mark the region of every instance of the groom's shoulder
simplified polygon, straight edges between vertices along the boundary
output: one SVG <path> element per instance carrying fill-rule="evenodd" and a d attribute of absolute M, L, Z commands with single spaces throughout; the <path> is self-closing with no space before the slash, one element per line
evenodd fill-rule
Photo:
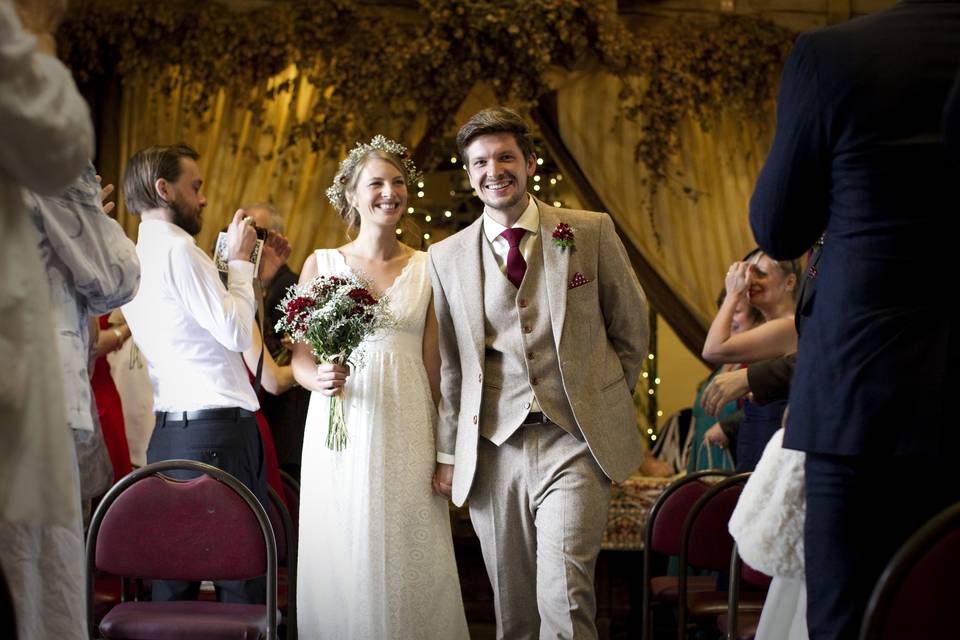
<path fill-rule="evenodd" d="M 583 232 L 599 232 L 602 226 L 608 221 L 612 224 L 611 218 L 607 213 L 585 210 L 573 209 L 554 207 L 550 207 L 552 215 L 555 218 L 561 223 L 565 223 L 572 227 L 575 231 L 579 230 Z"/>
<path fill-rule="evenodd" d="M 439 260 L 441 261 L 451 256 L 456 256 L 461 252 L 464 241 L 470 233 L 476 233 L 475 226 L 476 222 L 441 240 L 433 244 L 428 247 L 428 253 L 431 259 L 435 261 Z"/>

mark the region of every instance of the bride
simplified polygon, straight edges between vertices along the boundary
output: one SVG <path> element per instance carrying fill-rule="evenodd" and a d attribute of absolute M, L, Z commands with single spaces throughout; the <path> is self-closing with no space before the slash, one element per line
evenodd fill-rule
<path fill-rule="evenodd" d="M 359 227 L 353 240 L 338 248 L 316 250 L 305 262 L 300 281 L 304 284 L 319 274 L 360 273 L 372 284 L 374 296 L 386 295 L 396 324 L 361 344 L 362 366 L 354 368 L 315 363 L 308 345 L 296 344 L 292 364 L 297 382 L 312 391 L 303 450 L 297 600 L 299 636 L 304 639 L 455 639 L 468 637 L 452 543 L 447 501 L 430 490 L 435 464 L 435 428 L 440 366 L 435 317 L 425 255 L 398 242 L 396 228 L 407 206 L 407 185 L 419 175 L 401 145 L 377 135 L 369 144 L 359 143 L 343 162 L 327 195 L 351 231 Z M 344 451 L 333 451 L 325 447 L 330 396 L 342 395 L 348 441 Z"/>

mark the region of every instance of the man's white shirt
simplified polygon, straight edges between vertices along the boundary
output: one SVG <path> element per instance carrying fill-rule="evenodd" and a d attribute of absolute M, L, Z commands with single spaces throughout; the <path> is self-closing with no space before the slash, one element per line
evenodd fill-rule
<path fill-rule="evenodd" d="M 224 288 L 214 263 L 197 245 L 193 237 L 172 223 L 147 219 L 140 224 L 137 249 L 142 271 L 140 288 L 135 298 L 122 309 L 135 342 L 147 359 L 154 390 L 154 411 L 190 411 L 209 408 L 238 407 L 252 411 L 260 408 L 241 355 L 252 344 L 252 329 L 255 316 L 255 301 L 252 282 L 254 265 L 247 261 L 234 259 L 228 263 L 228 283 Z"/>
<path fill-rule="evenodd" d="M 530 254 L 534 241 L 535 236 L 540 232 L 539 224 L 540 220 L 539 211 L 534 197 L 528 196 L 528 205 L 514 224 L 512 228 L 524 228 L 527 232 L 521 240 L 519 247 L 525 261 L 529 261 Z M 507 240 L 500 235 L 506 228 L 484 211 L 483 216 L 483 229 L 484 235 L 490 244 L 498 264 L 502 272 L 506 273 L 506 267 L 509 244 Z"/>

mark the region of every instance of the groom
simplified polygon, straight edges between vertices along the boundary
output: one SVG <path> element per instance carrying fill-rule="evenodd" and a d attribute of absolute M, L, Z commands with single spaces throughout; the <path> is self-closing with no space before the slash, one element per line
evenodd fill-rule
<path fill-rule="evenodd" d="M 525 186 L 538 165 L 528 127 L 518 114 L 500 106 L 476 113 L 458 132 L 457 144 L 471 184 L 485 206 L 483 215 L 466 229 L 431 247 L 429 253 L 442 359 L 441 398 L 434 489 L 461 505 L 469 498 L 471 520 L 479 538 L 494 593 L 498 639 L 596 638 L 594 568 L 606 522 L 611 480 L 622 481 L 641 464 L 641 447 L 632 395 L 647 350 L 648 312 L 645 298 L 608 214 L 553 208 L 526 194 Z"/>

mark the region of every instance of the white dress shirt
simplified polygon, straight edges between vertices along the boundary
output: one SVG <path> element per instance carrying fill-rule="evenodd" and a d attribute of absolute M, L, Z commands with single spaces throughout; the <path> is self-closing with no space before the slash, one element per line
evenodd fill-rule
<path fill-rule="evenodd" d="M 535 199 L 528 195 L 528 205 L 514 224 L 512 228 L 524 228 L 527 232 L 520 241 L 520 250 L 526 262 L 528 260 L 535 236 L 539 234 L 539 211 Z M 500 235 L 507 228 L 495 220 L 484 211 L 483 218 L 483 227 L 484 235 L 490 243 L 500 269 L 505 273 L 509 244 L 507 240 Z"/>
<path fill-rule="evenodd" d="M 213 262 L 196 244 L 193 237 L 172 223 L 156 220 L 145 220 L 140 223 L 137 250 L 141 265 L 141 285 L 136 297 L 122 309 L 135 342 L 147 360 L 154 391 L 154 411 L 191 411 L 210 408 L 238 407 L 252 411 L 259 409 L 259 402 L 253 390 L 241 355 L 252 344 L 252 330 L 255 314 L 255 302 L 252 284 L 253 264 L 243 260 L 231 260 L 228 264 L 228 286 L 224 287 Z"/>

